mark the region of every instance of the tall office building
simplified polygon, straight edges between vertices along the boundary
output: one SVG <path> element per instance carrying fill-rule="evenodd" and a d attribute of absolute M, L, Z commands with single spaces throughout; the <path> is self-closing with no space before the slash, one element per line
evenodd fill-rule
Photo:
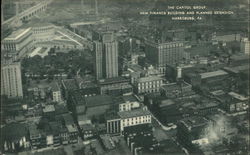
<path fill-rule="evenodd" d="M 95 42 L 95 67 L 96 77 L 97 79 L 118 77 L 118 43 L 114 38 L 114 36 L 112 32 L 107 32 L 101 34 L 100 40 Z"/>
<path fill-rule="evenodd" d="M 21 72 L 21 64 L 19 63 L 11 63 L 13 64 L 8 64 L 1 67 L 1 95 L 6 95 L 11 98 L 12 97 L 23 97 L 22 83 Z"/>
<path fill-rule="evenodd" d="M 169 65 L 174 65 L 179 63 L 183 60 L 184 56 L 184 44 L 182 41 L 170 42 L 162 43 L 158 43 L 150 41 L 146 41 L 146 52 L 145 50 L 146 57 L 150 62 L 151 63 L 156 66 L 156 67 L 160 72 L 161 73 L 165 73 L 166 71 L 166 66 Z"/>
<path fill-rule="evenodd" d="M 250 51 L 250 42 L 248 38 L 243 38 L 241 41 L 241 45 L 240 43 L 241 47 L 240 45 L 241 52 L 242 52 L 249 55 Z"/>

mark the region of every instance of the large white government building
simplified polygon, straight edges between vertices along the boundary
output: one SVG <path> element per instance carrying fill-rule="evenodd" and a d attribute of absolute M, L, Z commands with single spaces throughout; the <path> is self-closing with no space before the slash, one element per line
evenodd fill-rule
<path fill-rule="evenodd" d="M 12 34 L 11 34 L 2 41 L 1 49 L 5 52 L 5 56 L 9 56 L 12 57 L 17 58 L 23 55 L 28 51 L 31 49 L 33 41 L 32 32 L 31 28 L 26 28 L 24 29 L 20 29 L 16 31 L 12 32 Z"/>

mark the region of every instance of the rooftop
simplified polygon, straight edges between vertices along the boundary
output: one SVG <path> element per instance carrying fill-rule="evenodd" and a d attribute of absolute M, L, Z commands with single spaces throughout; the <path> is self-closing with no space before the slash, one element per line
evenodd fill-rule
<path fill-rule="evenodd" d="M 128 70 L 132 72 L 143 72 L 143 68 L 139 65 L 133 64 L 135 65 L 130 65 L 128 66 Z"/>
<path fill-rule="evenodd" d="M 189 130 L 190 130 L 195 127 L 198 127 L 207 125 L 208 121 L 208 120 L 203 117 L 196 116 L 192 116 L 194 117 L 185 118 L 179 122 L 183 123 Z"/>
<path fill-rule="evenodd" d="M 117 103 L 133 102 L 135 102 L 139 100 L 133 95 L 127 95 L 125 96 L 121 96 L 114 98 L 114 102 Z"/>
<path fill-rule="evenodd" d="M 217 71 L 202 73 L 200 74 L 202 79 L 213 77 L 218 76 L 227 75 L 228 73 L 222 70 L 217 70 Z"/>
<path fill-rule="evenodd" d="M 127 79 L 123 77 L 117 77 L 113 78 L 103 79 L 99 80 L 99 84 L 104 85 L 110 84 L 117 83 L 129 82 L 129 79 Z"/>
<path fill-rule="evenodd" d="M 55 110 L 55 109 L 54 105 L 46 105 L 43 109 L 43 111 L 44 113 L 49 112 L 54 112 Z"/>
<path fill-rule="evenodd" d="M 224 70 L 235 73 L 237 73 L 245 71 L 249 71 L 249 65 L 247 65 L 249 64 L 240 66 L 232 67 L 224 67 Z"/>
<path fill-rule="evenodd" d="M 237 93 L 233 92 L 229 92 L 228 94 L 236 99 L 243 101 L 245 101 L 249 99 L 248 97 L 245 97 Z"/>
<path fill-rule="evenodd" d="M 163 89 L 169 90 L 173 90 L 176 89 L 174 90 L 178 89 L 182 89 L 180 88 L 185 87 L 192 86 L 186 82 L 182 82 L 180 83 L 170 83 L 162 86 Z"/>
<path fill-rule="evenodd" d="M 115 146 L 114 142 L 113 142 L 111 137 L 108 135 L 101 135 L 100 137 L 102 141 L 103 145 L 104 143 L 105 148 L 109 150 L 114 148 Z"/>
<path fill-rule="evenodd" d="M 140 109 L 135 109 L 130 111 L 126 111 L 118 112 L 118 115 L 123 119 L 129 118 L 142 116 L 151 115 L 151 113 L 147 110 L 142 109 L 144 108 L 138 108 Z"/>
<path fill-rule="evenodd" d="M 139 100 L 133 95 L 125 95 L 127 96 L 122 96 L 123 99 L 126 103 L 126 101 L 133 102 L 135 102 Z"/>
<path fill-rule="evenodd" d="M 27 28 L 25 29 L 20 29 L 16 31 L 12 32 L 12 34 L 11 34 L 3 40 L 16 40 L 23 36 L 24 35 L 31 30 L 31 28 Z"/>
<path fill-rule="evenodd" d="M 109 105 L 113 104 L 113 100 L 111 96 L 105 95 L 96 95 L 98 96 L 93 96 L 87 97 L 85 98 L 86 104 L 87 107 L 91 107 L 105 105 Z"/>
<path fill-rule="evenodd" d="M 158 76 L 151 76 L 147 77 L 143 77 L 138 80 L 139 83 L 146 82 L 154 81 L 161 80 L 162 80 L 162 78 Z"/>
<path fill-rule="evenodd" d="M 68 131 L 71 132 L 77 132 L 77 128 L 75 126 L 71 125 L 66 125 Z"/>
<path fill-rule="evenodd" d="M 165 99 L 167 100 L 162 100 L 159 106 L 161 108 L 175 104 L 175 102 L 174 101 L 170 99 Z"/>
<path fill-rule="evenodd" d="M 231 57 L 232 61 L 237 61 L 250 59 L 249 58 L 247 55 L 243 54 L 239 55 L 234 55 Z"/>
<path fill-rule="evenodd" d="M 2 133 L 5 133 L 1 135 L 1 140 L 6 141 L 15 141 L 19 142 L 22 137 L 26 137 L 27 139 L 28 131 L 25 124 L 21 123 L 10 123 L 12 124 L 8 124 L 1 129 Z"/>
<path fill-rule="evenodd" d="M 205 103 L 199 104 L 195 106 L 191 107 L 194 109 L 201 109 L 206 108 L 217 107 L 219 104 L 216 102 L 208 102 L 210 103 Z"/>
<path fill-rule="evenodd" d="M 69 79 L 65 80 L 62 80 L 63 87 L 68 90 L 77 90 L 78 88 L 78 87 L 74 79 Z"/>

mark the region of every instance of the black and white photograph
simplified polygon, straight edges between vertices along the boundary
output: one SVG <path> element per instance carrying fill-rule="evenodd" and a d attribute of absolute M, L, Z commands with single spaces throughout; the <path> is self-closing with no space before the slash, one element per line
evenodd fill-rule
<path fill-rule="evenodd" d="M 250 61 L 250 0 L 1 0 L 1 92 L 0 115 L 0 155 L 250 155 L 250 150 L 249 81 Z"/>

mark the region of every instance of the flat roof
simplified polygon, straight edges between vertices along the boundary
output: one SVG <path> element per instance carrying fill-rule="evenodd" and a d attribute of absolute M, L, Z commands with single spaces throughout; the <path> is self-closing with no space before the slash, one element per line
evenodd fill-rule
<path fill-rule="evenodd" d="M 168 106 L 175 104 L 175 102 L 174 101 L 170 99 L 165 99 L 167 100 L 162 100 L 159 106 L 160 108 Z"/>
<path fill-rule="evenodd" d="M 224 67 L 224 70 L 235 73 L 238 73 L 244 71 L 248 71 L 249 69 L 250 68 L 248 64 L 246 65 L 239 66 L 233 67 Z"/>
<path fill-rule="evenodd" d="M 150 115 L 152 114 L 147 110 L 143 110 L 143 108 L 138 108 L 140 109 L 135 109 L 130 111 L 126 111 L 118 112 L 118 114 L 122 119 L 136 117 Z"/>
<path fill-rule="evenodd" d="M 139 100 L 133 95 L 125 95 L 127 96 L 122 96 L 123 99 L 126 103 L 126 101 L 133 102 L 135 102 Z"/>
<path fill-rule="evenodd" d="M 245 54 L 241 54 L 239 55 L 234 55 L 230 58 L 234 61 L 243 60 L 245 60 L 249 59 L 249 56 Z"/>
<path fill-rule="evenodd" d="M 182 87 L 191 86 L 190 84 L 184 81 L 178 84 L 179 83 L 169 83 L 162 86 L 163 89 L 171 90 L 174 89 L 181 89 Z"/>
<path fill-rule="evenodd" d="M 12 34 L 11 34 L 3 40 L 16 40 L 21 37 L 25 34 L 30 31 L 31 28 L 27 28 L 25 29 L 20 29 L 16 31 L 12 32 Z"/>
<path fill-rule="evenodd" d="M 51 112 L 55 111 L 55 109 L 54 105 L 46 105 L 43 110 L 43 112 Z"/>
<path fill-rule="evenodd" d="M 140 72 L 144 71 L 142 67 L 139 65 L 135 64 L 133 65 L 129 65 L 128 68 L 129 69 L 135 72 Z"/>
<path fill-rule="evenodd" d="M 138 80 L 138 82 L 147 82 L 159 80 L 162 80 L 164 78 L 157 76 L 150 76 L 148 77 L 143 77 Z"/>
<path fill-rule="evenodd" d="M 239 100 L 244 101 L 248 100 L 248 98 L 241 95 L 237 93 L 233 92 L 229 92 L 228 94 L 233 97 Z"/>
<path fill-rule="evenodd" d="M 200 74 L 202 79 L 207 78 L 218 76 L 227 75 L 228 73 L 222 70 L 217 70 L 217 71 L 202 73 Z"/>
<path fill-rule="evenodd" d="M 71 132 L 77 132 L 77 128 L 72 125 L 66 125 L 68 131 Z"/>
<path fill-rule="evenodd" d="M 203 117 L 195 116 L 194 117 L 184 118 L 183 120 L 179 121 L 184 124 L 188 129 L 192 129 L 193 127 L 197 127 L 206 125 L 209 121 Z"/>
<path fill-rule="evenodd" d="M 105 95 L 97 95 L 95 96 L 85 97 L 86 105 L 88 107 L 100 106 L 105 105 L 109 105 L 113 104 L 113 98 L 111 96 Z"/>
<path fill-rule="evenodd" d="M 118 83 L 129 82 L 129 79 L 127 79 L 123 77 L 116 77 L 114 78 L 102 79 L 97 82 L 102 85 L 109 84 Z"/>

